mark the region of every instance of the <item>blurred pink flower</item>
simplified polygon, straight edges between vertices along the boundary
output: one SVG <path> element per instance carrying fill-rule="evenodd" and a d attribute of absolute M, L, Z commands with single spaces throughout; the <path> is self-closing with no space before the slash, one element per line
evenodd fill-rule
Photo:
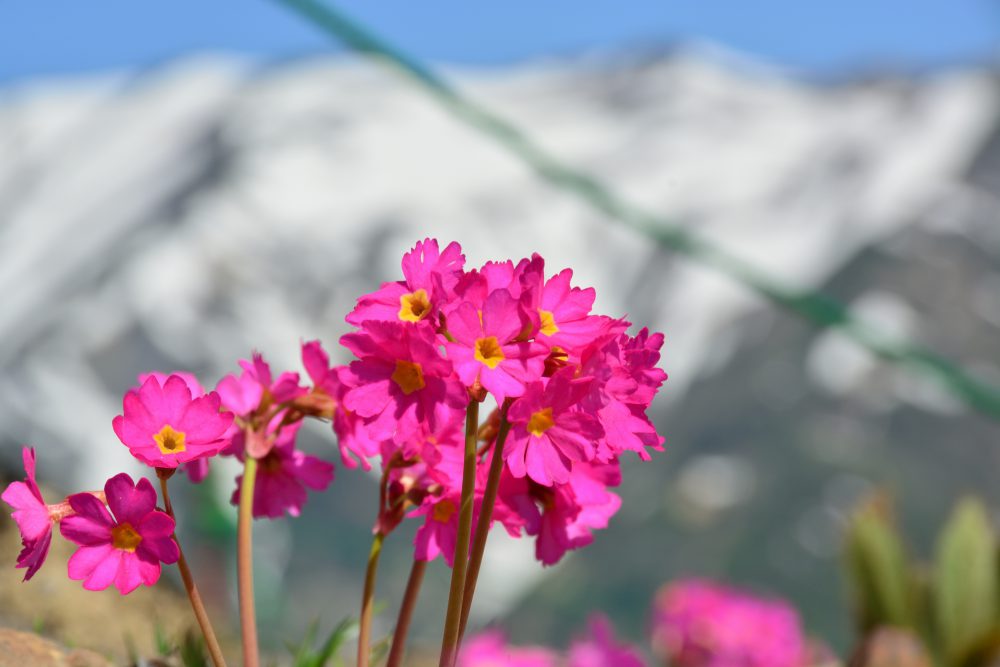
<path fill-rule="evenodd" d="M 126 473 L 121 473 L 105 482 L 105 493 L 112 515 L 101 501 L 89 493 L 74 494 L 67 499 L 76 514 L 63 519 L 60 525 L 62 536 L 80 546 L 68 561 L 68 572 L 71 579 L 84 581 L 83 587 L 88 590 L 102 590 L 113 584 L 123 596 L 143 584 L 148 586 L 157 583 L 161 570 L 161 562 L 169 564 L 176 562 L 180 552 L 172 537 L 175 523 L 168 515 L 155 509 L 156 493 L 148 480 L 142 477 L 136 485 Z"/>
<path fill-rule="evenodd" d="M 806 664 L 808 649 L 797 611 L 784 601 L 759 598 L 741 591 L 703 580 L 687 580 L 666 585 L 658 593 L 653 607 L 652 630 L 654 648 L 679 667 L 802 667 Z"/>
<path fill-rule="evenodd" d="M 613 628 L 610 622 L 605 616 L 598 614 L 591 617 L 588 624 L 589 628 L 589 635 L 575 640 L 570 647 L 568 667 L 644 667 L 644 662 L 638 650 L 633 647 L 618 643 L 615 638 Z"/>
<path fill-rule="evenodd" d="M 556 654 L 548 649 L 541 647 L 508 647 L 503 631 L 491 630 L 482 633 L 465 641 L 459 654 L 457 663 L 458 667 L 554 667 L 558 664 Z"/>

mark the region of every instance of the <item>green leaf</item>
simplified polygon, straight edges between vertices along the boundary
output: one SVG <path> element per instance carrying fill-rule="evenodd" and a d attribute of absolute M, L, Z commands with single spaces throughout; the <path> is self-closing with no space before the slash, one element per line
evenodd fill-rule
<path fill-rule="evenodd" d="M 198 634 L 189 630 L 182 636 L 180 647 L 180 658 L 181 662 L 184 667 L 208 667 L 208 658 L 202 637 Z"/>
<path fill-rule="evenodd" d="M 997 620 L 997 573 L 995 567 L 996 540 L 986 510 L 981 503 L 973 499 L 964 499 L 955 508 L 938 541 L 934 569 L 934 607 L 936 624 L 944 655 L 948 664 L 958 664 L 962 657 L 989 635 Z"/>
<path fill-rule="evenodd" d="M 158 620 L 154 624 L 154 640 L 156 647 L 157 655 L 160 657 L 167 657 L 172 654 L 173 650 L 172 643 L 168 637 L 162 624 Z"/>
<path fill-rule="evenodd" d="M 288 644 L 288 649 L 293 655 L 293 667 L 325 667 L 348 639 L 352 638 L 358 627 L 357 621 L 348 617 L 343 620 L 333 629 L 320 648 L 318 652 L 314 652 L 313 646 L 319 621 L 314 621 L 307 630 L 305 636 L 297 648 Z"/>
<path fill-rule="evenodd" d="M 912 580 L 902 540 L 890 519 L 888 503 L 884 497 L 879 496 L 863 505 L 853 516 L 848 526 L 846 540 L 846 564 L 855 599 L 860 630 L 865 634 L 880 626 L 915 627 L 916 613 L 915 604 L 918 593 Z"/>

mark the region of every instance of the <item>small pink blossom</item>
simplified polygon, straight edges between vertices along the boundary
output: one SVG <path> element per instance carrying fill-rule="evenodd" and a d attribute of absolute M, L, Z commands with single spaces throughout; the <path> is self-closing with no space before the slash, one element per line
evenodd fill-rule
<path fill-rule="evenodd" d="M 653 608 L 652 629 L 654 646 L 673 664 L 683 667 L 729 667 L 734 664 L 749 667 L 805 667 L 809 649 L 796 610 L 783 601 L 764 599 L 716 583 L 694 579 L 681 581 L 664 586 L 657 595 Z"/>
<path fill-rule="evenodd" d="M 291 372 L 284 372 L 274 379 L 270 366 L 259 353 L 253 352 L 251 360 L 240 360 L 239 364 L 243 370 L 240 376 L 230 374 L 221 379 L 216 388 L 224 407 L 244 419 L 263 406 L 288 402 L 306 393 L 307 389 L 299 385 L 299 373 Z"/>
<path fill-rule="evenodd" d="M 178 560 L 179 550 L 172 537 L 175 525 L 169 515 L 155 509 L 156 493 L 147 479 L 141 478 L 137 484 L 124 472 L 106 481 L 105 494 L 111 511 L 91 493 L 70 495 L 68 502 L 76 514 L 63 519 L 60 525 L 62 536 L 80 546 L 68 561 L 69 578 L 83 581 L 86 590 L 102 590 L 113 584 L 124 596 L 142 584 L 150 586 L 158 581 L 161 571 L 161 563 L 171 564 Z"/>
<path fill-rule="evenodd" d="M 359 298 L 356 308 L 345 318 L 349 324 L 360 326 L 364 321 L 429 322 L 436 328 L 438 314 L 444 301 L 450 297 L 461 275 L 465 259 L 459 244 L 453 242 L 440 252 L 436 239 L 425 239 L 403 256 L 402 263 L 403 281 L 386 283 L 376 292 Z"/>
<path fill-rule="evenodd" d="M 366 419 L 366 425 L 375 441 L 391 439 L 401 442 L 423 427 L 432 431 L 448 421 L 454 412 L 464 410 L 468 400 L 467 392 L 452 372 L 451 363 L 440 354 L 434 330 L 428 325 L 370 321 L 363 324 L 361 331 L 342 336 L 341 343 L 358 357 L 349 367 L 351 389 L 344 395 L 344 406 Z"/>
<path fill-rule="evenodd" d="M 196 376 L 186 371 L 175 371 L 170 374 L 166 374 L 158 371 L 153 371 L 148 373 L 140 374 L 138 378 L 140 386 L 150 377 L 154 377 L 162 387 L 170 375 L 175 375 L 184 380 L 193 396 L 201 396 L 206 393 Z M 188 462 L 182 465 L 183 469 L 192 483 L 201 483 L 207 476 L 210 468 L 209 457 L 203 457 Z"/>
<path fill-rule="evenodd" d="M 458 667 L 555 667 L 558 663 L 556 654 L 547 648 L 539 647 L 513 647 L 508 645 L 502 631 L 490 630 L 470 638 L 464 642 L 457 661 Z"/>
<path fill-rule="evenodd" d="M 620 483 L 620 474 L 617 464 L 598 464 L 574 463 L 568 483 L 544 487 L 527 477 L 518 479 L 505 470 L 500 483 L 498 505 L 504 505 L 504 514 L 498 516 L 509 532 L 516 537 L 522 525 L 527 535 L 536 536 L 536 557 L 544 565 L 551 565 L 559 561 L 566 552 L 590 544 L 593 540 L 592 530 L 606 528 L 610 519 L 620 508 L 621 498 L 607 489 Z"/>
<path fill-rule="evenodd" d="M 334 465 L 295 449 L 295 437 L 301 421 L 282 428 L 273 446 L 265 456 L 258 460 L 254 489 L 253 517 L 279 518 L 286 512 L 292 516 L 298 517 L 307 499 L 307 488 L 319 491 L 325 490 L 334 479 Z M 230 501 L 236 506 L 239 502 L 243 475 L 237 477 L 237 486 Z"/>
<path fill-rule="evenodd" d="M 344 398 L 350 389 L 348 382 L 351 375 L 347 366 L 330 366 L 329 357 L 319 341 L 310 341 L 302 345 L 302 362 L 314 384 L 314 391 L 321 391 L 331 398 L 333 405 L 332 427 L 336 435 L 342 462 L 347 468 L 356 468 L 360 464 L 365 471 L 372 469 L 369 459 L 378 455 L 381 441 L 374 439 L 365 427 L 364 419 L 344 406 Z"/>
<path fill-rule="evenodd" d="M 514 477 L 527 476 L 542 485 L 562 484 L 569 480 L 572 461 L 581 462 L 593 459 L 595 455 L 593 443 L 604 435 L 595 417 L 575 408 L 586 393 L 591 382 L 591 378 L 575 378 L 575 369 L 567 368 L 550 378 L 529 384 L 523 396 L 511 405 L 508 416 L 513 427 L 502 454 Z"/>
<path fill-rule="evenodd" d="M 593 615 L 589 621 L 589 635 L 578 639 L 572 643 L 569 654 L 568 667 L 644 667 L 645 663 L 637 649 L 617 642 L 610 621 L 602 615 Z"/>
<path fill-rule="evenodd" d="M 20 530 L 23 548 L 16 561 L 16 568 L 27 568 L 23 581 L 29 580 L 40 568 L 46 557 L 51 543 L 52 525 L 48 507 L 44 502 L 35 477 L 35 453 L 33 448 L 23 447 L 22 456 L 27 479 L 22 482 L 12 482 L 0 497 L 5 502 L 15 509 L 11 515 Z"/>
<path fill-rule="evenodd" d="M 480 386 L 492 394 L 500 404 L 508 397 L 523 395 L 526 383 L 539 379 L 544 369 L 544 360 L 549 348 L 539 343 L 517 340 L 523 331 L 530 326 L 530 321 L 508 290 L 500 289 L 490 293 L 480 312 L 469 302 L 461 303 L 448 317 L 448 331 L 455 341 L 446 343 L 447 356 L 453 363 L 458 377 L 469 387 Z"/>
<path fill-rule="evenodd" d="M 114 431 L 135 457 L 147 465 L 166 468 L 176 468 L 179 464 L 218 453 L 226 444 L 223 436 L 234 420 L 231 412 L 220 412 L 220 400 L 215 391 L 203 396 L 193 397 L 187 382 L 178 375 L 169 376 L 162 384 L 156 375 L 149 375 L 138 389 L 130 389 L 123 398 L 123 413 L 113 420 Z"/>

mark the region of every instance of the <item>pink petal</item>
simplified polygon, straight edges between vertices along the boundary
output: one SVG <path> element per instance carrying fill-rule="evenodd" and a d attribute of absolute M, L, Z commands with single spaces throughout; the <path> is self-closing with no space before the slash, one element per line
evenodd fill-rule
<path fill-rule="evenodd" d="M 102 564 L 112 561 L 112 568 L 110 574 L 106 574 L 107 582 L 102 588 L 106 588 L 112 580 L 117 570 L 117 557 L 120 552 L 109 543 L 92 546 L 82 546 L 68 559 L 68 576 L 74 580 L 82 580 L 87 578 Z"/>
<path fill-rule="evenodd" d="M 89 547 L 109 543 L 111 539 L 111 529 L 114 525 L 109 518 L 107 523 L 98 522 L 88 517 L 80 515 L 74 515 L 64 518 L 59 524 L 61 533 L 64 538 L 76 544 Z"/>
<path fill-rule="evenodd" d="M 143 574 L 141 568 L 141 562 L 136 553 L 120 552 L 119 563 L 114 579 L 114 585 L 122 595 L 126 595 L 136 589 L 139 585 L 143 583 Z M 156 567 L 157 579 L 159 572 L 159 567 L 157 563 Z"/>
<path fill-rule="evenodd" d="M 136 524 L 134 526 L 144 540 L 170 537 L 174 533 L 175 527 L 175 521 L 170 516 L 163 512 L 157 511 L 151 511 Z"/>
<path fill-rule="evenodd" d="M 148 479 L 141 478 L 137 485 L 127 473 L 120 473 L 107 481 L 104 486 L 108 505 L 119 523 L 129 523 L 135 526 L 150 512 L 155 508 L 156 500 L 156 493 Z"/>
<path fill-rule="evenodd" d="M 161 561 L 167 564 L 171 564 L 177 562 L 179 555 L 179 549 L 176 543 L 172 537 L 160 538 L 149 538 L 145 537 L 137 549 L 136 553 L 142 554 L 144 559 L 151 561 Z"/>
<path fill-rule="evenodd" d="M 5 502 L 16 510 L 11 514 L 24 538 L 30 540 L 36 539 L 51 528 L 51 523 L 46 506 L 26 482 L 12 482 L 0 497 Z"/>

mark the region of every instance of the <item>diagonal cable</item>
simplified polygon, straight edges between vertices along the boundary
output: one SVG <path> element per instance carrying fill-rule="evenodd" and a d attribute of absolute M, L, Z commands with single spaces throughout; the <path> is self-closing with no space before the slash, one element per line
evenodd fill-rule
<path fill-rule="evenodd" d="M 520 129 L 486 107 L 468 99 L 428 67 L 373 33 L 335 8 L 316 0 L 275 0 L 303 16 L 324 32 L 351 48 L 395 69 L 410 79 L 450 112 L 484 134 L 531 167 L 544 180 L 567 191 L 614 220 L 640 231 L 662 246 L 713 267 L 820 328 L 832 328 L 883 359 L 909 368 L 932 378 L 968 406 L 995 419 L 1000 419 L 1000 387 L 983 381 L 933 351 L 904 341 L 888 338 L 851 315 L 844 305 L 818 292 L 794 289 L 782 284 L 768 273 L 662 217 L 631 204 L 595 178 L 560 161 L 545 151 Z"/>

